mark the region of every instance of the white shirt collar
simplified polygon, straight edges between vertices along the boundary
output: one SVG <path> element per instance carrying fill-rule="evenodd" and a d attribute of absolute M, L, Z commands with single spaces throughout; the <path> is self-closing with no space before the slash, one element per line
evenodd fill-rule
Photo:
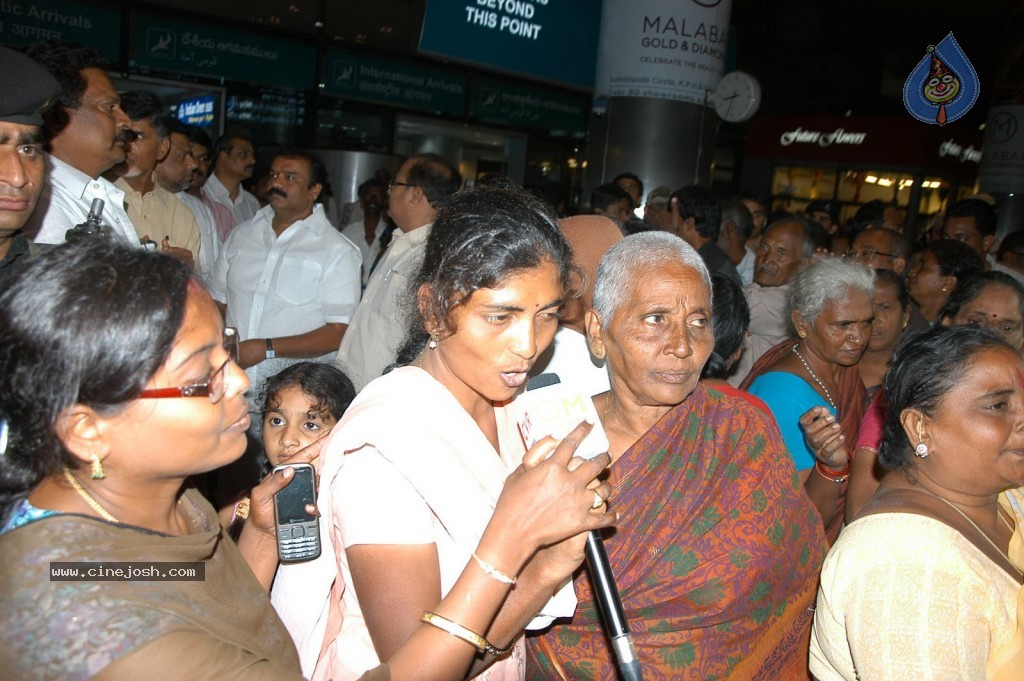
<path fill-rule="evenodd" d="M 85 200 L 87 190 L 91 184 L 100 183 L 110 195 L 123 196 L 123 191 L 102 177 L 92 178 L 85 173 L 53 155 L 49 155 L 50 167 L 49 179 L 64 186 L 69 192 L 80 199 Z"/>

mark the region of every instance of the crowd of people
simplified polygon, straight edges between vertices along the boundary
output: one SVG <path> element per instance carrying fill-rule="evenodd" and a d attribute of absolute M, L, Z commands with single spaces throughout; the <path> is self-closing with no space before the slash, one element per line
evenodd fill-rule
<path fill-rule="evenodd" d="M 996 210 L 984 196 L 949 205 L 936 238 L 919 244 L 884 207 L 868 204 L 843 229 L 835 200 L 813 202 L 799 213 L 776 213 L 753 196 L 720 197 L 703 187 L 645 189 L 629 171 L 593 191 L 592 214 L 566 217 L 505 177 L 488 177 L 469 188 L 451 161 L 430 153 L 409 156 L 391 178 L 365 178 L 355 206 L 325 206 L 330 180 L 318 156 L 300 148 L 279 150 L 251 194 L 257 149 L 237 131 L 216 140 L 175 120 L 149 92 L 116 92 L 100 54 L 77 45 L 47 41 L 20 52 L 0 47 L 0 382 L 0 587 L 6 595 L 0 638 L 4 675 L 21 679 L 613 679 L 617 664 L 583 560 L 587 534 L 601 532 L 643 673 L 647 679 L 1019 679 L 1024 668 L 1024 281 L 1019 232 L 996 243 Z M 543 372 L 593 399 L 598 419 L 526 446 L 516 404 L 529 379 Z M 295 463 L 316 468 L 317 500 L 305 508 L 319 528 L 320 554 L 308 561 L 280 562 L 274 496 L 295 480 Z M 190 579 L 100 579 L 94 569 L 169 569 L 197 569 Z M 257 476 L 234 489 L 209 481 L 218 470 L 251 457 Z M 576 450 L 600 425 L 609 451 L 586 460 Z"/>

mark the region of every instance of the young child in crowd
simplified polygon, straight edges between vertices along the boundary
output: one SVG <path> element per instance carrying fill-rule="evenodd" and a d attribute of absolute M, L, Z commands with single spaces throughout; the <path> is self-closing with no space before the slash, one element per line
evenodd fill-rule
<path fill-rule="evenodd" d="M 355 397 L 355 388 L 347 376 L 334 365 L 312 362 L 300 362 L 286 368 L 268 380 L 261 407 L 263 451 L 257 460 L 263 476 L 269 474 L 274 467 L 288 462 L 298 451 L 327 436 Z M 249 497 L 248 496 L 220 510 L 221 521 L 232 536 L 236 536 L 248 514 Z"/>

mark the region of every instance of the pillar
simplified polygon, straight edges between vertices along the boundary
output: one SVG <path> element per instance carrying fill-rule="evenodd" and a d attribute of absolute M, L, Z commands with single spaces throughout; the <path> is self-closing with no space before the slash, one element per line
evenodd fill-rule
<path fill-rule="evenodd" d="M 986 125 L 984 143 L 979 171 L 979 191 L 993 195 L 996 199 L 999 219 L 996 236 L 1001 239 L 1009 233 L 1024 229 L 1024 105 L 1002 105 L 991 107 Z"/>
<path fill-rule="evenodd" d="M 626 171 L 636 173 L 644 183 L 645 193 L 662 184 L 674 190 L 690 184 L 710 185 L 712 163 L 719 120 L 708 99 L 723 74 L 732 0 L 603 0 L 594 108 L 591 115 L 584 202 L 588 202 L 590 189 Z"/>

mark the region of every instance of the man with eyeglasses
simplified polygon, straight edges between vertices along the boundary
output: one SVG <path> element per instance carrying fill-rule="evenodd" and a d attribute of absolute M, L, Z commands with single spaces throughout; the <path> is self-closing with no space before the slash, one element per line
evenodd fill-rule
<path fill-rule="evenodd" d="M 401 301 L 420 264 L 439 202 L 459 189 L 462 179 L 457 169 L 440 155 L 422 154 L 411 157 L 404 162 L 389 185 L 388 198 L 388 214 L 396 226 L 392 242 L 371 274 L 362 298 L 338 349 L 337 361 L 359 391 L 393 362 L 406 330 Z"/>
<path fill-rule="evenodd" d="M 902 234 L 890 229 L 878 227 L 869 227 L 856 236 L 846 257 L 874 269 L 890 270 L 902 276 L 906 274 L 908 267 L 910 252 L 910 244 Z"/>
<path fill-rule="evenodd" d="M 909 268 L 911 245 L 901 233 L 891 229 L 882 227 L 870 227 L 858 233 L 845 257 L 873 269 L 892 271 L 901 277 L 906 277 Z M 926 331 L 930 324 L 921 313 L 917 304 L 912 302 L 906 333 L 912 334 Z"/>
<path fill-rule="evenodd" d="M 361 255 L 357 246 L 336 231 L 326 217 L 321 200 L 328 187 L 326 168 L 318 158 L 302 150 L 281 151 L 270 166 L 268 196 L 269 204 L 235 229 L 224 244 L 209 284 L 212 297 L 224 308 L 226 324 L 239 330 L 239 365 L 247 370 L 255 396 L 261 393 L 265 380 L 289 365 L 303 359 L 331 362 L 359 301 Z"/>

